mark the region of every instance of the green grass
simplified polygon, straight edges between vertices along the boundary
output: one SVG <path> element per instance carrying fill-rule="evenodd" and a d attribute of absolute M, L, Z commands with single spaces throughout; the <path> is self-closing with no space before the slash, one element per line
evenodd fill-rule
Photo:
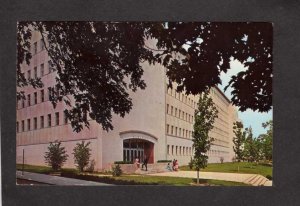
<path fill-rule="evenodd" d="M 52 168 L 45 166 L 28 165 L 25 164 L 24 167 L 24 171 L 38 173 L 44 174 L 48 174 L 52 172 L 53 172 Z M 65 172 L 72 172 L 76 173 L 77 171 L 76 169 L 68 168 L 64 168 L 60 171 Z M 17 170 L 22 170 L 22 164 L 17 164 L 16 167 Z"/>
<path fill-rule="evenodd" d="M 92 174 L 90 173 L 82 173 L 85 175 L 78 175 L 77 170 L 69 168 L 62 168 L 62 172 L 72 175 L 70 177 L 81 179 L 89 180 L 89 176 L 90 177 L 97 181 L 101 182 L 104 178 L 107 182 L 107 178 L 108 179 L 118 180 L 112 183 L 114 183 L 122 185 L 127 184 L 132 184 L 130 183 L 141 185 L 161 185 L 184 186 L 190 186 L 191 184 L 196 182 L 196 179 L 189 178 L 175 177 L 150 176 L 144 175 L 123 175 L 119 177 L 111 177 L 113 176 L 94 178 L 99 174 L 108 174 L 104 173 L 97 172 Z M 236 182 L 217 180 L 212 180 L 200 179 L 200 184 L 204 184 L 220 186 L 248 186 L 247 184 Z M 24 171 L 37 173 L 48 174 L 53 172 L 51 168 L 46 166 L 24 165 Z M 16 164 L 17 170 L 22 170 L 22 164 Z"/>
<path fill-rule="evenodd" d="M 110 177 L 119 180 L 128 181 L 132 181 L 140 183 L 155 184 L 162 185 L 183 186 L 190 186 L 192 182 L 193 183 L 196 183 L 196 179 L 189 178 L 175 177 L 155 176 L 144 176 L 140 175 L 136 176 L 130 175 L 123 175 L 125 176 L 115 177 Z M 200 184 L 205 184 L 219 186 L 248 186 L 247 184 L 236 182 L 218 180 L 214 180 L 200 179 Z"/>
<path fill-rule="evenodd" d="M 205 169 L 201 169 L 201 171 L 208 172 L 216 172 L 235 173 L 241 173 L 256 174 L 260 174 L 264 176 L 270 175 L 271 177 L 272 175 L 272 171 L 273 167 L 271 166 L 263 165 L 254 163 L 242 162 L 237 162 L 233 163 L 226 163 L 220 164 L 222 163 L 216 163 L 208 164 L 208 165 Z M 188 171 L 191 169 L 187 166 L 182 166 L 178 169 Z M 239 171 L 238 169 L 239 167 Z"/>

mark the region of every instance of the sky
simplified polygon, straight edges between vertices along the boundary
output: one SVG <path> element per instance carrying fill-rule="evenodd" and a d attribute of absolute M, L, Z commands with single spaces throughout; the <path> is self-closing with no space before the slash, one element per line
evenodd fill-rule
<path fill-rule="evenodd" d="M 254 137 L 259 137 L 257 136 L 266 132 L 266 130 L 262 127 L 262 123 L 266 122 L 272 119 L 273 113 L 273 109 L 266 113 L 262 113 L 248 109 L 244 112 L 242 112 L 238 111 L 238 114 L 240 121 L 241 119 L 243 123 L 245 128 L 251 126 L 253 131 Z M 224 88 L 228 85 L 229 80 L 230 80 L 232 75 L 236 75 L 238 72 L 248 69 L 244 67 L 244 65 L 237 60 L 231 60 L 230 64 L 230 68 L 227 72 L 226 74 L 222 72 L 220 77 L 222 81 L 222 85 L 218 85 L 221 90 L 222 90 L 229 99 L 231 99 L 231 94 L 232 88 L 230 87 L 224 92 Z"/>

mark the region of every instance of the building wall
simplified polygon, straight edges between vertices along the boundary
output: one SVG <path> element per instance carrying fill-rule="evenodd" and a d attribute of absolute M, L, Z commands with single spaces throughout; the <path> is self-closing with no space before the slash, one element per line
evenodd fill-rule
<path fill-rule="evenodd" d="M 108 132 L 102 130 L 102 126 L 98 124 L 94 121 L 90 120 L 90 129 L 85 128 L 79 133 L 73 132 L 70 124 L 65 122 L 63 110 L 67 107 L 63 103 L 59 103 L 54 109 L 48 98 L 48 87 L 54 87 L 56 72 L 49 70 L 49 61 L 50 59 L 45 50 L 41 48 L 41 38 L 37 33 L 33 33 L 32 44 L 33 57 L 29 66 L 23 64 L 22 69 L 27 79 L 29 70 L 31 73 L 31 77 L 34 77 L 36 68 L 37 76 L 42 78 L 45 87 L 38 89 L 34 89 L 31 87 L 22 88 L 26 95 L 31 94 L 30 106 L 27 98 L 24 103 L 19 100 L 17 110 L 17 163 L 22 163 L 22 151 L 25 150 L 25 163 L 36 165 L 44 165 L 44 155 L 50 142 L 57 140 L 62 141 L 62 145 L 66 147 L 69 157 L 66 167 L 74 167 L 74 162 L 72 152 L 77 142 L 84 140 L 91 141 L 92 157 L 96 162 L 96 167 L 98 170 L 109 169 L 114 161 L 118 161 L 123 160 L 123 140 L 127 138 L 140 138 L 154 143 L 154 161 L 169 159 L 177 159 L 180 165 L 187 165 L 193 154 L 192 141 L 194 114 L 199 97 L 176 92 L 174 88 L 169 90 L 167 87 L 167 79 L 165 73 L 165 68 L 158 64 L 154 66 L 143 63 L 142 65 L 144 72 L 143 78 L 147 85 L 145 90 L 138 90 L 135 92 L 129 92 L 132 99 L 133 107 L 129 114 L 122 118 L 113 114 L 112 122 L 114 129 Z M 230 161 L 234 155 L 232 148 L 232 139 L 233 135 L 232 128 L 233 124 L 237 119 L 237 114 L 236 110 L 218 88 L 213 88 L 210 93 L 218 109 L 219 113 L 218 117 L 215 122 L 214 129 L 209 133 L 215 140 L 211 149 L 208 153 L 209 158 L 209 162 L 220 162 L 220 157 L 224 157 L 224 161 Z M 155 48 L 155 40 L 149 40 L 147 45 Z M 51 127 L 48 126 L 48 115 L 51 114 Z M 41 129 L 41 116 L 44 116 L 44 127 Z M 41 90 L 44 90 L 44 101 L 41 100 Z M 57 111 L 59 115 L 59 121 L 56 125 L 56 115 Z M 24 121 L 24 132 L 22 129 L 22 121 Z M 28 119 L 30 119 L 30 128 L 28 128 Z M 37 102 L 35 102 L 35 91 L 37 96 Z M 37 118 L 36 128 L 35 129 L 35 118 Z M 42 66 L 45 69 L 42 76 Z M 37 43 L 35 52 L 35 43 Z"/>

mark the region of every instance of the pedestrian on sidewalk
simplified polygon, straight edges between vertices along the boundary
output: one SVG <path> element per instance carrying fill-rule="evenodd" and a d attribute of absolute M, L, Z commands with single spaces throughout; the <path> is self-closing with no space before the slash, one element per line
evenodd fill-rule
<path fill-rule="evenodd" d="M 178 171 L 179 167 L 178 162 L 178 160 L 175 160 L 175 171 Z"/>
<path fill-rule="evenodd" d="M 146 172 L 147 170 L 147 166 L 148 160 L 147 156 L 145 156 L 142 166 L 142 170 L 145 165 Z"/>
<path fill-rule="evenodd" d="M 140 165 L 139 159 L 137 156 L 135 159 L 135 164 L 138 169 Z"/>

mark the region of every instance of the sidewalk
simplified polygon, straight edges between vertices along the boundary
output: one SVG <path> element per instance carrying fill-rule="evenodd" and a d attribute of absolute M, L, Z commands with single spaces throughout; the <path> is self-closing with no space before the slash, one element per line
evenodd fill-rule
<path fill-rule="evenodd" d="M 53 185 L 68 186 L 92 186 L 111 186 L 111 184 L 107 184 L 103 183 L 88 181 L 76 179 L 61 177 L 35 173 L 26 172 L 25 171 L 23 176 L 21 171 L 17 171 L 16 176 L 17 178 L 35 181 L 38 182 L 45 183 Z"/>

